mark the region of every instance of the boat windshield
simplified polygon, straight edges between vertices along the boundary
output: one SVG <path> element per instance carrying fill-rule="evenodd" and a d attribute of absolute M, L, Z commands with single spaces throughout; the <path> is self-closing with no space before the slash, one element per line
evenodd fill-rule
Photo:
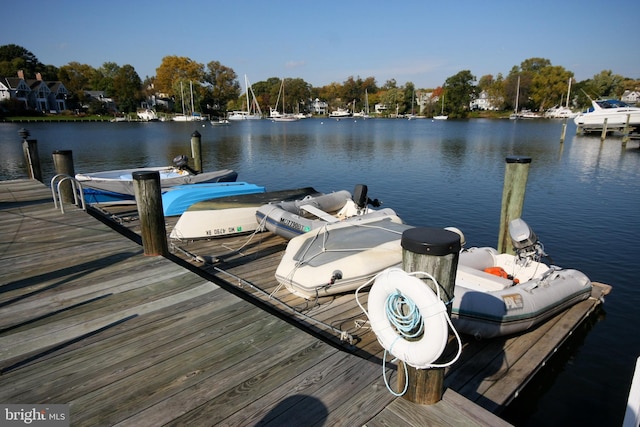
<path fill-rule="evenodd" d="M 602 100 L 596 101 L 599 106 L 604 109 L 614 108 L 629 107 L 629 105 L 621 101 L 613 99 L 608 99 L 610 100 Z"/>

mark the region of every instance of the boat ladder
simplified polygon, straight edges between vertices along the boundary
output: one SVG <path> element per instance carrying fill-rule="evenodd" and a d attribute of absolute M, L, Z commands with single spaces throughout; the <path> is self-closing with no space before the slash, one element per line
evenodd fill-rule
<path fill-rule="evenodd" d="M 73 194 L 75 207 L 76 206 L 83 208 L 81 209 L 86 211 L 86 206 L 81 183 L 77 181 L 74 177 L 64 174 L 56 174 L 51 180 L 51 186 L 52 196 L 54 203 L 54 208 L 58 209 L 58 200 L 61 213 L 64 213 L 64 206 L 61 191 L 61 186 L 63 182 L 68 181 L 70 182 Z"/>

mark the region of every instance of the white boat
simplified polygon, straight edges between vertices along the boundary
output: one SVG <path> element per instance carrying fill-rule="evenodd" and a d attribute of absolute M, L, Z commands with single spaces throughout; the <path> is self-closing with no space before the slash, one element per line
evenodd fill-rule
<path fill-rule="evenodd" d="M 188 166 L 188 157 L 181 155 L 173 158 L 173 166 L 153 167 L 144 167 L 131 169 L 113 170 L 89 173 L 79 173 L 74 176 L 82 185 L 88 202 L 101 202 L 123 200 L 134 200 L 133 172 L 157 171 L 160 176 L 161 189 L 166 190 L 171 187 L 179 185 L 210 182 L 234 182 L 237 178 L 237 172 L 227 169 L 208 172 L 197 173 Z"/>
<path fill-rule="evenodd" d="M 245 81 L 246 101 L 247 111 L 233 111 L 229 114 L 227 118 L 231 121 L 254 120 L 258 120 L 262 119 L 262 112 L 246 75 L 245 76 Z"/>
<path fill-rule="evenodd" d="M 228 120 L 224 118 L 220 118 L 216 120 L 211 120 L 210 122 L 212 126 L 227 126 L 230 124 L 229 120 Z"/>
<path fill-rule="evenodd" d="M 590 297 L 592 286 L 588 277 L 579 271 L 546 265 L 540 261 L 545 254 L 542 245 L 526 223 L 519 218 L 509 223 L 509 230 L 516 255 L 500 254 L 493 248 L 472 248 L 464 250 L 460 253 L 456 277 L 451 319 L 455 327 L 458 331 L 480 339 L 513 334 L 527 330 L 576 303 Z"/>
<path fill-rule="evenodd" d="M 159 118 L 154 110 L 148 108 L 146 109 L 139 110 L 135 113 L 139 119 L 143 121 L 158 121 Z"/>
<path fill-rule="evenodd" d="M 352 199 L 351 193 L 345 190 L 334 192 L 313 197 L 309 196 L 301 200 L 267 204 L 260 207 L 256 212 L 256 219 L 262 228 L 287 239 L 303 234 L 330 223 L 349 219 L 356 216 L 368 215 L 379 211 L 372 211 L 369 206 L 378 207 L 381 203 L 377 200 L 372 200 L 367 197 L 367 185 L 357 185 Z"/>
<path fill-rule="evenodd" d="M 369 109 L 368 92 L 366 88 L 365 91 L 365 109 L 360 112 L 354 112 L 352 115 L 354 118 L 369 119 L 371 118 Z"/>
<path fill-rule="evenodd" d="M 383 209 L 366 215 L 358 216 L 343 221 L 327 223 L 312 231 L 295 237 L 290 240 L 275 273 L 276 280 L 290 292 L 305 299 L 310 299 L 352 291 L 386 268 L 400 265 L 402 261 L 401 236 L 403 232 L 412 227 L 407 225 L 390 209 Z"/>
<path fill-rule="evenodd" d="M 559 119 L 565 119 L 577 117 L 577 113 L 575 113 L 569 108 L 570 94 L 572 78 L 569 78 L 568 85 L 568 89 L 566 102 L 566 106 L 557 105 L 547 110 L 544 114 L 544 118 Z"/>
<path fill-rule="evenodd" d="M 444 115 L 444 92 L 442 93 L 442 97 L 441 114 L 439 115 L 437 115 L 432 118 L 435 120 L 446 120 L 448 119 L 448 115 Z"/>
<path fill-rule="evenodd" d="M 259 225 L 256 219 L 256 212 L 259 207 L 265 204 L 283 201 L 300 200 L 307 196 L 318 196 L 322 194 L 310 187 L 296 189 L 284 190 L 224 197 L 206 200 L 191 205 L 180 217 L 170 233 L 170 237 L 174 239 L 196 239 L 231 236 L 236 234 L 249 233 L 258 230 Z"/>
<path fill-rule="evenodd" d="M 555 106 L 548 109 L 544 114 L 544 118 L 556 119 L 573 118 L 577 116 L 577 113 L 574 113 L 570 108 L 563 106 Z"/>
<path fill-rule="evenodd" d="M 206 119 L 199 113 L 195 112 L 194 107 L 193 93 L 193 89 L 192 82 L 190 82 L 191 104 L 191 114 L 186 114 L 185 111 L 184 97 L 183 88 L 182 82 L 180 82 L 181 87 L 182 107 L 182 114 L 178 114 L 173 117 L 171 121 L 182 122 L 202 121 Z"/>
<path fill-rule="evenodd" d="M 275 108 L 270 108 L 270 119 L 275 122 L 289 122 L 298 121 L 299 117 L 294 114 L 290 114 L 285 112 L 285 98 L 284 81 L 283 77 L 277 99 Z M 277 108 L 281 97 L 283 106 L 282 109 L 282 113 L 279 112 Z"/>
<path fill-rule="evenodd" d="M 592 100 L 592 108 L 587 112 L 581 113 L 574 118 L 575 124 L 585 132 L 602 131 L 606 119 L 606 125 L 608 130 L 615 131 L 619 131 L 623 130 L 627 122 L 627 118 L 630 127 L 636 127 L 640 126 L 640 108 L 636 107 L 632 107 L 621 101 L 611 99 L 609 100 Z"/>
<path fill-rule="evenodd" d="M 335 111 L 332 111 L 329 115 L 330 118 L 340 119 L 344 118 L 348 118 L 352 116 L 352 115 L 348 109 L 338 107 Z"/>

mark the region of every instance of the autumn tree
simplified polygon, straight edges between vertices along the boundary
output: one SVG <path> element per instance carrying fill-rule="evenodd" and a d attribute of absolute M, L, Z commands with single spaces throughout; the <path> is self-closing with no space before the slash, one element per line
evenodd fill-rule
<path fill-rule="evenodd" d="M 156 70 L 156 78 L 155 83 L 157 91 L 182 102 L 185 86 L 189 91 L 189 82 L 194 83 L 194 90 L 198 91 L 201 86 L 199 83 L 204 81 L 204 65 L 185 57 L 177 56 L 167 56 L 162 59 L 161 65 Z"/>

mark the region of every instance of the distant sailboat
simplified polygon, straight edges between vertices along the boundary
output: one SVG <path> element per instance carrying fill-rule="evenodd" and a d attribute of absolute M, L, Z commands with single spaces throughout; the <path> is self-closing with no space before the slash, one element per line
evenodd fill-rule
<path fill-rule="evenodd" d="M 517 87 L 517 92 L 515 102 L 515 106 L 514 113 L 510 115 L 509 119 L 510 118 L 512 120 L 516 120 L 519 118 L 518 109 L 519 94 L 520 80 L 520 76 L 518 76 Z"/>
<path fill-rule="evenodd" d="M 246 97 L 246 101 L 247 111 L 234 111 L 229 114 L 228 119 L 233 121 L 250 120 L 257 120 L 262 119 L 262 112 L 246 75 L 245 76 Z M 252 98 L 250 103 L 249 93 L 251 93 Z"/>
<path fill-rule="evenodd" d="M 203 116 L 195 112 L 194 108 L 193 91 L 193 86 L 191 80 L 190 83 L 191 107 L 191 114 L 187 116 L 185 109 L 183 86 L 182 80 L 180 83 L 181 88 L 182 108 L 182 114 L 179 114 L 173 117 L 173 121 L 185 122 L 190 121 L 197 121 L 204 120 Z"/>
<path fill-rule="evenodd" d="M 448 119 L 448 115 L 444 115 L 444 90 L 442 93 L 442 98 L 441 115 L 437 115 L 432 118 L 435 120 L 446 120 Z"/>
<path fill-rule="evenodd" d="M 270 117 L 272 121 L 277 122 L 290 122 L 299 120 L 299 117 L 293 114 L 289 114 L 285 112 L 285 98 L 284 81 L 283 77 L 280 90 L 278 96 L 275 109 L 270 109 Z M 281 95 L 283 101 L 282 114 L 277 109 L 279 101 Z"/>

